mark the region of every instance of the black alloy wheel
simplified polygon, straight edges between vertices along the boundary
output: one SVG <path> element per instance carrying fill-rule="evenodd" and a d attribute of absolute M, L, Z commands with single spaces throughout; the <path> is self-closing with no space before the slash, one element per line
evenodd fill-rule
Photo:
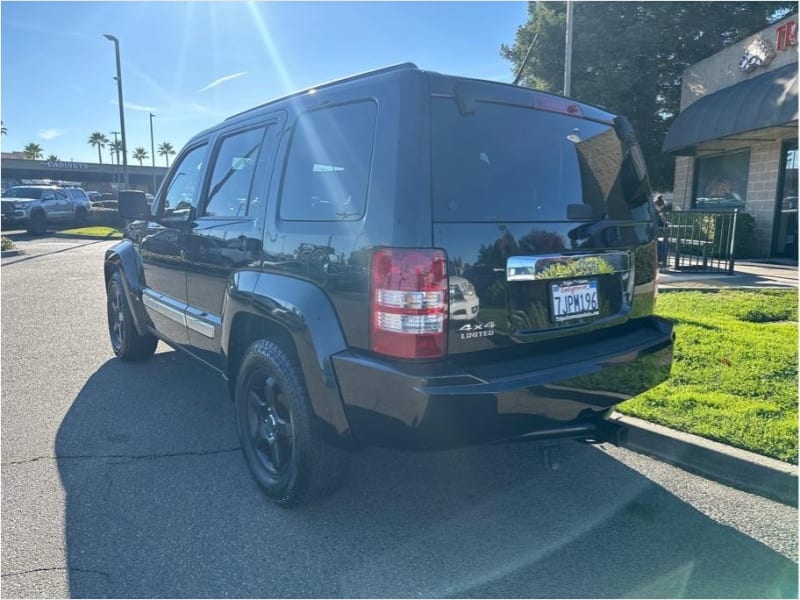
<path fill-rule="evenodd" d="M 256 457 L 263 469 L 276 479 L 285 477 L 289 471 L 293 460 L 294 444 L 294 431 L 291 412 L 286 400 L 286 396 L 274 377 L 270 376 L 266 369 L 258 368 L 250 373 L 247 383 L 247 432 Z"/>
<path fill-rule="evenodd" d="M 239 365 L 234 397 L 237 430 L 244 458 L 254 478 L 266 496 L 280 506 L 295 506 L 330 493 L 337 487 L 345 475 L 349 461 L 349 452 L 329 444 L 319 430 L 305 383 L 304 376 L 290 342 L 284 339 L 279 343 L 264 338 L 253 342 L 244 354 Z"/>
<path fill-rule="evenodd" d="M 123 360 L 138 361 L 145 360 L 151 357 L 154 353 L 158 343 L 158 339 L 150 333 L 142 334 L 137 330 L 125 292 L 119 271 L 115 271 L 110 278 L 107 288 L 107 312 L 109 336 L 114 354 Z"/>

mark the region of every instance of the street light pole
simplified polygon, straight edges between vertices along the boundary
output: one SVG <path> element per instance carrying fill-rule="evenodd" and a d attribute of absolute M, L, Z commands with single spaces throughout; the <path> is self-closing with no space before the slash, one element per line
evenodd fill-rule
<path fill-rule="evenodd" d="M 156 116 L 152 113 L 149 114 L 150 122 L 151 151 L 152 170 L 153 188 L 152 193 L 155 195 L 157 191 L 156 184 L 155 159 L 154 141 L 153 128 L 153 117 Z"/>
<path fill-rule="evenodd" d="M 125 188 L 129 187 L 129 182 L 127 158 L 127 150 L 125 129 L 124 112 L 123 95 L 119 41 L 115 36 L 108 34 L 104 34 L 105 38 L 114 43 L 116 60 L 116 77 L 118 92 L 118 98 L 123 159 L 123 173 Z"/>
<path fill-rule="evenodd" d="M 121 132 L 113 131 L 109 133 L 114 136 L 114 152 L 116 156 L 116 164 L 113 175 L 112 180 L 115 185 L 117 184 L 120 160 L 119 158 L 118 137 L 117 137 Z"/>

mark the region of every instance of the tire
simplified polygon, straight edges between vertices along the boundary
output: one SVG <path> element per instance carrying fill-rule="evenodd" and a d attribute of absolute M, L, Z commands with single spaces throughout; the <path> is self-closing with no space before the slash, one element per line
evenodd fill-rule
<path fill-rule="evenodd" d="M 243 357 L 237 378 L 234 397 L 237 429 L 244 457 L 252 475 L 267 497 L 280 506 L 295 506 L 332 493 L 345 477 L 349 461 L 349 452 L 331 445 L 323 439 L 316 423 L 302 373 L 298 364 L 280 345 L 262 338 L 252 343 Z"/>
<path fill-rule="evenodd" d="M 140 334 L 136 328 L 124 289 L 121 274 L 115 270 L 107 286 L 107 304 L 108 326 L 112 348 L 116 356 L 123 360 L 130 361 L 142 361 L 148 359 L 154 354 L 158 340 L 153 334 Z"/>
<path fill-rule="evenodd" d="M 74 227 L 82 227 L 86 225 L 88 220 L 88 216 L 87 212 L 85 208 L 80 207 L 76 209 L 74 221 Z"/>
<path fill-rule="evenodd" d="M 40 210 L 37 210 L 31 214 L 27 227 L 28 233 L 32 235 L 41 235 L 45 233 L 47 229 L 47 222 L 45 213 Z"/>

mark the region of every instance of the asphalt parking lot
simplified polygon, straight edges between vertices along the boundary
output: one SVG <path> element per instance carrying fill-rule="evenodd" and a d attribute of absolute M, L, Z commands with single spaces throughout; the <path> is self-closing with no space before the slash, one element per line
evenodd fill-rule
<path fill-rule="evenodd" d="M 348 482 L 334 496 L 292 512 L 267 503 L 250 478 L 239 452 L 226 385 L 163 344 L 152 361 L 131 366 L 114 358 L 107 339 L 102 259 L 110 241 L 16 238 L 26 254 L 2 259 L 2 596 L 15 597 L 797 597 L 797 509 L 717 484 L 623 449 L 562 443 L 563 465 L 556 471 L 545 467 L 540 444 L 484 446 L 430 455 L 371 449 L 355 455 Z"/>

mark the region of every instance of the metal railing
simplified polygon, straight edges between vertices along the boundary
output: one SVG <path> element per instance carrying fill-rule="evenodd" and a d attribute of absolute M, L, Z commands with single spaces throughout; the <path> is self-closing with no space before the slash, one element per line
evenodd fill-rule
<path fill-rule="evenodd" d="M 691 271 L 696 272 L 733 274 L 735 259 L 735 238 L 738 209 L 728 212 L 692 211 L 675 211 L 667 214 L 667 223 L 659 231 L 659 262 L 661 270 Z"/>

